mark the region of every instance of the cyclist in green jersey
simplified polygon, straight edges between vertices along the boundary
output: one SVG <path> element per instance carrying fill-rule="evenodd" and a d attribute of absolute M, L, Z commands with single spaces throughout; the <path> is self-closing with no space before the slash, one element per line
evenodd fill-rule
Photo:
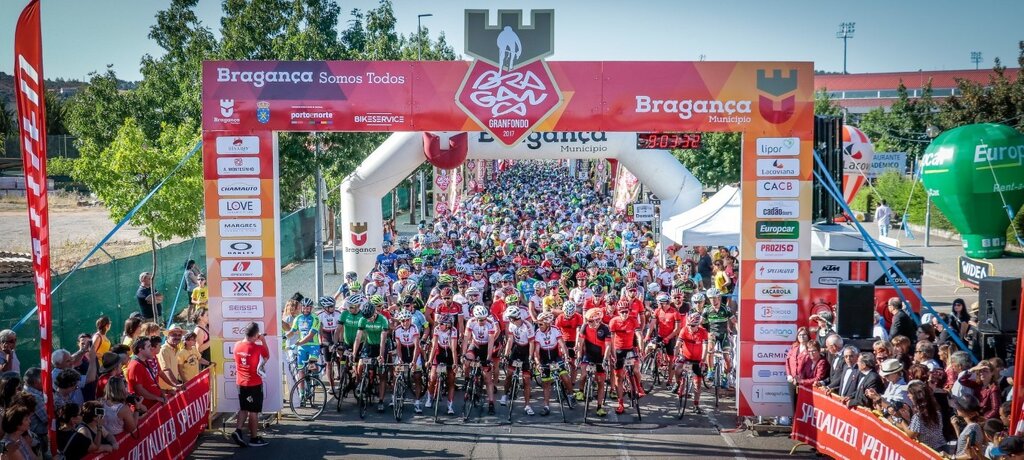
<path fill-rule="evenodd" d="M 360 312 L 363 317 L 358 326 L 358 330 L 353 348 L 355 356 L 360 356 L 356 371 L 356 381 L 360 380 L 367 364 L 376 365 L 381 355 L 381 344 L 386 340 L 389 329 L 389 320 L 377 312 L 377 308 L 373 304 L 368 302 L 362 306 Z M 377 412 L 384 412 L 385 379 L 379 378 L 379 402 Z"/>
<path fill-rule="evenodd" d="M 342 344 L 345 349 L 351 349 L 355 342 L 356 336 L 359 329 L 359 323 L 363 318 L 359 311 L 362 305 L 368 302 L 365 296 L 361 294 L 353 294 L 346 298 L 344 303 L 346 308 L 341 314 L 340 322 L 342 326 Z"/>
<path fill-rule="evenodd" d="M 702 314 L 702 321 L 709 333 L 710 341 L 718 351 L 724 351 L 731 348 L 729 338 L 735 331 L 736 318 L 734 313 L 719 300 L 722 294 L 717 288 L 709 288 L 706 293 L 710 304 L 704 310 Z M 724 369 L 727 375 L 731 370 L 731 353 L 723 353 L 724 363 Z M 713 367 L 713 363 L 709 363 L 709 368 Z M 710 360 L 713 355 L 708 353 Z"/>

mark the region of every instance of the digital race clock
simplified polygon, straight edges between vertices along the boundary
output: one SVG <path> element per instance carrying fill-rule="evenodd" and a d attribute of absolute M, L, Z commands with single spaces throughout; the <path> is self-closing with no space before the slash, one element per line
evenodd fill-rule
<path fill-rule="evenodd" d="M 637 149 L 697 149 L 701 148 L 702 133 L 683 133 L 661 132 L 655 133 L 637 133 Z"/>

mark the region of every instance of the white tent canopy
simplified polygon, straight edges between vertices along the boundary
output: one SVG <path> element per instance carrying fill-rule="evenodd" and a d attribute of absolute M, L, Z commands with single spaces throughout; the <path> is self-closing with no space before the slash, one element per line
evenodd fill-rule
<path fill-rule="evenodd" d="M 679 244 L 686 246 L 706 245 L 711 246 L 738 246 L 740 239 L 741 203 L 741 196 L 737 187 L 726 186 L 699 206 L 671 217 L 662 223 L 662 235 L 667 238 Z"/>

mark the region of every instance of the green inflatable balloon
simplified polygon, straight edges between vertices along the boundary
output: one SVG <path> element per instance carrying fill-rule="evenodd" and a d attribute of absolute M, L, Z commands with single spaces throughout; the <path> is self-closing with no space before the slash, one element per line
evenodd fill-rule
<path fill-rule="evenodd" d="M 933 201 L 960 233 L 967 257 L 997 258 L 1002 256 L 1006 243 L 1006 231 L 1010 223 L 1005 205 L 1014 215 L 1024 203 L 1024 135 L 1005 125 L 988 123 L 963 126 L 944 132 L 929 145 L 921 161 L 923 183 Z"/>

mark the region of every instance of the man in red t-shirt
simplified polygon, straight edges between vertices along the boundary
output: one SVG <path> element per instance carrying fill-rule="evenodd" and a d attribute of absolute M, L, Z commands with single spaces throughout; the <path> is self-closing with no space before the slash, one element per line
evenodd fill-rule
<path fill-rule="evenodd" d="M 694 391 L 693 400 L 695 413 L 702 413 L 699 404 L 703 375 L 703 367 L 706 363 L 707 343 L 709 339 L 708 331 L 701 324 L 701 315 L 694 311 L 687 316 L 687 324 L 679 333 L 676 350 L 676 364 L 674 370 L 674 375 L 677 380 L 677 387 L 673 387 L 672 392 L 680 391 L 681 381 L 682 371 L 688 362 L 691 367 L 691 373 L 694 384 Z"/>
<path fill-rule="evenodd" d="M 250 322 L 246 327 L 245 331 L 246 335 L 245 339 L 235 344 L 233 353 L 236 367 L 236 382 L 238 387 L 239 409 L 236 419 L 236 429 L 232 434 L 233 440 L 242 447 L 251 446 L 264 446 L 268 444 L 258 433 L 258 418 L 263 406 L 263 382 L 259 372 L 270 357 L 269 348 L 265 341 L 265 336 L 259 332 L 259 325 L 255 322 Z M 250 439 L 247 444 L 242 437 L 241 430 L 247 420 L 250 433 Z"/>
<path fill-rule="evenodd" d="M 675 342 L 685 318 L 671 302 L 667 293 L 659 293 L 656 297 L 657 307 L 652 316 L 655 327 L 649 328 L 644 340 L 647 345 L 645 353 L 651 353 L 658 347 L 662 348 L 664 353 L 669 357 L 673 357 L 675 353 Z M 672 386 L 673 377 L 671 373 L 666 384 Z"/>
<path fill-rule="evenodd" d="M 578 307 L 573 301 L 565 301 L 562 306 L 562 314 L 556 318 L 554 325 L 560 332 L 564 339 L 568 354 L 567 361 L 570 373 L 569 378 L 575 389 L 574 396 L 578 401 L 583 401 L 585 396 L 580 388 L 578 380 L 579 376 L 578 373 L 576 347 L 576 339 L 578 330 L 584 323 L 582 315 L 578 313 Z"/>
<path fill-rule="evenodd" d="M 149 410 L 159 404 L 165 404 L 167 400 L 157 382 L 157 375 L 146 365 L 146 360 L 154 359 L 156 350 L 148 337 L 140 337 L 135 340 L 132 345 L 133 356 L 128 363 L 126 375 L 126 382 L 131 391 L 142 398 L 142 403 Z"/>
<path fill-rule="evenodd" d="M 635 344 L 638 339 L 637 334 L 639 327 L 637 321 L 631 314 L 630 305 L 625 299 L 617 304 L 617 311 L 618 315 L 610 320 L 609 327 L 612 334 L 612 344 L 615 355 L 615 366 L 614 379 L 618 400 L 617 414 L 621 414 L 625 411 L 622 379 L 623 369 L 628 355 L 632 355 L 633 359 L 636 359 L 636 353 Z M 639 397 L 643 397 L 645 395 L 641 385 L 637 385 L 640 381 L 639 365 L 633 365 L 633 386 Z"/>
<path fill-rule="evenodd" d="M 639 289 L 636 283 L 632 282 L 633 283 L 627 283 L 622 300 L 620 302 L 626 302 L 630 309 L 630 314 L 637 322 L 639 329 L 644 329 L 646 324 L 645 308 L 642 300 L 639 295 Z"/>

